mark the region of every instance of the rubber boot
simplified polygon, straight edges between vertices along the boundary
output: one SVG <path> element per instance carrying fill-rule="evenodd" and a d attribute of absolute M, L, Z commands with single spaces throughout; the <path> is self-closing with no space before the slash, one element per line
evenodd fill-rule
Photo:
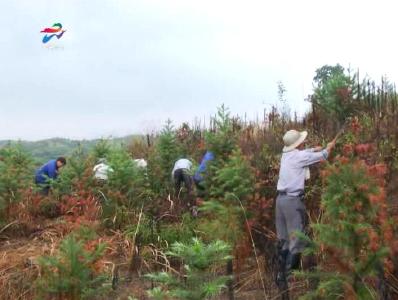
<path fill-rule="evenodd" d="M 286 260 L 288 256 L 289 251 L 287 250 L 283 250 L 279 252 L 278 253 L 278 263 L 276 279 L 276 283 L 279 287 L 279 283 L 286 281 Z"/>
<path fill-rule="evenodd" d="M 293 254 L 289 252 L 289 253 L 286 260 L 286 274 L 288 278 L 292 273 L 294 270 L 298 270 L 300 265 L 301 258 L 301 254 L 299 253 L 295 253 Z"/>
<path fill-rule="evenodd" d="M 309 284 L 309 288 L 311 291 L 315 291 L 318 287 L 319 283 L 319 277 L 315 275 L 317 264 L 316 257 L 313 255 L 307 255 L 302 257 L 302 265 L 304 270 L 313 274 L 308 280 Z"/>
<path fill-rule="evenodd" d="M 286 275 L 286 263 L 289 252 L 288 248 L 287 250 L 282 250 L 283 240 L 282 242 L 278 242 L 278 250 L 277 248 L 278 259 L 277 264 L 278 262 L 277 270 L 276 279 L 275 277 L 276 284 L 278 287 L 281 297 L 282 300 L 289 300 L 288 287 L 288 285 Z"/>

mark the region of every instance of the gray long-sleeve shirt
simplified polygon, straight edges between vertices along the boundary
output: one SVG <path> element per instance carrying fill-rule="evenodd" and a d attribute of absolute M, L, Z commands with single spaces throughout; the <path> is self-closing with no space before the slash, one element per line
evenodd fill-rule
<path fill-rule="evenodd" d="M 314 152 L 314 149 L 298 150 L 296 149 L 282 154 L 281 163 L 277 188 L 278 192 L 285 192 L 291 196 L 297 196 L 303 193 L 304 189 L 304 184 L 306 177 L 306 170 L 309 166 L 319 162 L 328 158 L 328 151 L 324 149 L 318 152 Z"/>

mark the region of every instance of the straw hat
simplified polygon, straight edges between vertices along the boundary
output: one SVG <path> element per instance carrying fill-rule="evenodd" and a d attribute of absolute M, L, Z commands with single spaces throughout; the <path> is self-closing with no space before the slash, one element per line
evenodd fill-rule
<path fill-rule="evenodd" d="M 305 131 L 300 132 L 296 130 L 288 130 L 283 137 L 284 146 L 283 151 L 284 152 L 288 152 L 293 150 L 298 147 L 298 146 L 304 142 L 309 132 Z"/>

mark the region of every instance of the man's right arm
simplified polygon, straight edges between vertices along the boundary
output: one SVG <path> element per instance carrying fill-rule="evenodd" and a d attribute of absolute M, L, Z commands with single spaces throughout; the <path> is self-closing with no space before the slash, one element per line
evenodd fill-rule
<path fill-rule="evenodd" d="M 304 151 L 300 152 L 302 153 L 302 158 L 300 161 L 300 166 L 302 167 L 306 167 L 324 160 L 326 160 L 334 147 L 336 142 L 335 138 L 332 142 L 328 143 L 326 148 L 322 150 L 317 152 Z"/>
<path fill-rule="evenodd" d="M 335 139 L 331 141 L 331 142 L 327 144 L 326 150 L 327 150 L 329 154 L 331 151 L 335 146 L 336 142 L 336 137 Z"/>
<path fill-rule="evenodd" d="M 327 159 L 329 152 L 325 149 L 321 150 L 323 151 L 316 152 L 302 151 L 300 157 L 299 163 L 300 167 L 307 167 L 314 164 Z"/>

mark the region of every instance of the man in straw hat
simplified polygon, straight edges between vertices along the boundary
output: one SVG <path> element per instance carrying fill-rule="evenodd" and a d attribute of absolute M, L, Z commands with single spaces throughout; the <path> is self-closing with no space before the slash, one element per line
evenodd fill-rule
<path fill-rule="evenodd" d="M 335 143 L 335 138 L 332 142 L 328 143 L 326 148 L 318 147 L 310 149 L 304 149 L 304 142 L 308 134 L 306 130 L 301 132 L 294 130 L 288 130 L 283 137 L 284 146 L 281 160 L 279 178 L 277 185 L 278 195 L 276 201 L 276 210 L 275 214 L 276 222 L 276 228 L 278 240 L 278 266 L 277 283 L 280 288 L 287 288 L 286 274 L 290 274 L 291 271 L 298 268 L 300 261 L 300 254 L 306 246 L 304 242 L 294 235 L 295 230 L 303 232 L 305 223 L 305 206 L 303 202 L 305 179 L 309 179 L 309 171 L 308 167 L 321 161 L 326 160 Z"/>

